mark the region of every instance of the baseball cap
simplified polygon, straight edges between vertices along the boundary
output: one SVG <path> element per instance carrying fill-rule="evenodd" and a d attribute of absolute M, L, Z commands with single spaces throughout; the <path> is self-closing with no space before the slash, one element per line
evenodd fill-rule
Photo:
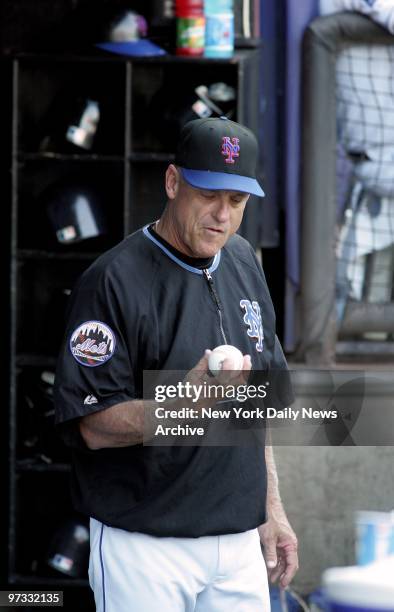
<path fill-rule="evenodd" d="M 182 175 L 187 182 L 194 187 L 212 190 L 233 190 L 264 197 L 264 192 L 256 179 L 256 168 L 258 156 L 258 146 L 256 138 L 250 129 L 225 117 L 218 118 L 204 118 L 191 121 L 186 124 L 181 131 L 175 162 L 181 169 Z"/>
<path fill-rule="evenodd" d="M 156 56 L 165 55 L 166 51 L 149 40 L 145 38 L 147 31 L 147 24 L 144 17 L 130 10 L 126 10 L 117 14 L 106 29 L 105 36 L 106 40 L 95 45 L 102 50 L 121 55 L 136 56 Z"/>

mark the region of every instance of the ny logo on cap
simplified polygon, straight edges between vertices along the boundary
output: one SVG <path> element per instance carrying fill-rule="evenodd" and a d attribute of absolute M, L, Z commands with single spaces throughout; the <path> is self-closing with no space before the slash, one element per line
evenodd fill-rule
<path fill-rule="evenodd" d="M 235 137 L 232 138 L 228 137 L 222 137 L 222 149 L 221 151 L 222 155 L 226 156 L 225 162 L 231 164 L 235 163 L 234 157 L 239 157 L 240 146 L 239 145 L 239 139 Z"/>

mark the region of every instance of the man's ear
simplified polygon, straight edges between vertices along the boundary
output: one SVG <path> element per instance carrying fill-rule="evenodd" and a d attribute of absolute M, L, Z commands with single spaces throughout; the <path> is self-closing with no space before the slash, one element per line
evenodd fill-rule
<path fill-rule="evenodd" d="M 165 186 L 166 192 L 168 199 L 173 200 L 176 196 L 178 192 L 180 181 L 180 175 L 179 171 L 174 164 L 170 164 L 167 169 L 165 176 Z"/>

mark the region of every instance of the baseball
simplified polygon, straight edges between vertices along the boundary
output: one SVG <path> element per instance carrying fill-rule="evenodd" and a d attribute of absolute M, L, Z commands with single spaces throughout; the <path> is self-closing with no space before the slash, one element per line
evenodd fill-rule
<path fill-rule="evenodd" d="M 208 366 L 211 373 L 216 376 L 222 369 L 223 363 L 225 359 L 231 359 L 231 365 L 229 369 L 234 370 L 241 370 L 243 366 L 243 355 L 240 350 L 235 347 L 231 345 L 222 345 L 217 347 L 213 350 L 209 356 L 208 362 Z"/>

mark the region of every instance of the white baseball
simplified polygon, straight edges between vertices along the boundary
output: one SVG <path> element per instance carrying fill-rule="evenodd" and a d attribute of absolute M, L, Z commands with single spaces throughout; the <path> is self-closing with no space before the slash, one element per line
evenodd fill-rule
<path fill-rule="evenodd" d="M 213 350 L 209 356 L 208 362 L 208 366 L 211 373 L 216 376 L 222 369 L 224 360 L 226 359 L 230 359 L 231 365 L 229 369 L 234 370 L 241 370 L 243 366 L 243 355 L 240 350 L 235 347 L 231 345 L 222 345 L 217 347 Z"/>

